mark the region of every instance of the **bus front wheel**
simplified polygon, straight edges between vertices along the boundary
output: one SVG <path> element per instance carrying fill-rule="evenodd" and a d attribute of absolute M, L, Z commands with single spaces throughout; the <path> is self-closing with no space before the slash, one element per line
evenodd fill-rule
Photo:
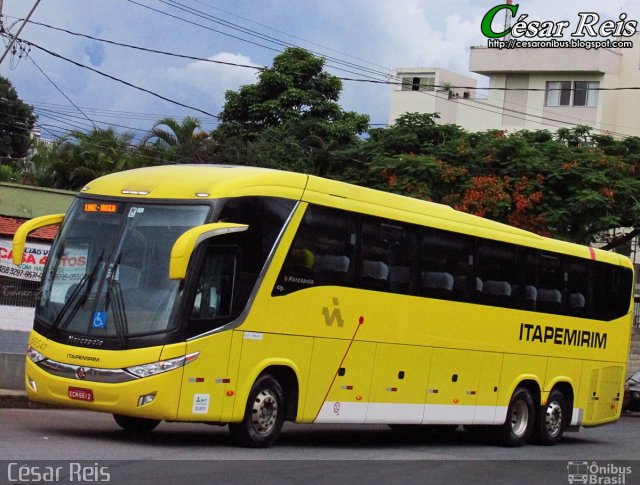
<path fill-rule="evenodd" d="M 267 374 L 258 378 L 251 389 L 242 422 L 236 423 L 230 423 L 229 428 L 233 441 L 240 446 L 256 448 L 263 448 L 272 445 L 278 437 L 283 425 L 286 411 L 284 393 L 281 384 L 272 376 Z"/>
<path fill-rule="evenodd" d="M 536 419 L 536 426 L 534 434 L 534 441 L 538 444 L 549 446 L 555 445 L 561 440 L 566 423 L 567 416 L 566 407 L 566 402 L 563 393 L 557 390 L 553 390 L 548 397 L 546 405 L 539 407 Z"/>
<path fill-rule="evenodd" d="M 530 391 L 525 387 L 520 387 L 515 390 L 510 401 L 507 411 L 507 417 L 505 423 L 497 429 L 498 440 L 502 445 L 510 447 L 518 447 L 524 445 L 528 440 L 534 428 L 535 409 L 534 405 L 534 401 Z"/>
<path fill-rule="evenodd" d="M 144 433 L 149 432 L 156 428 L 160 422 L 160 420 L 140 418 L 114 414 L 113 416 L 117 424 L 126 431 L 132 433 Z"/>

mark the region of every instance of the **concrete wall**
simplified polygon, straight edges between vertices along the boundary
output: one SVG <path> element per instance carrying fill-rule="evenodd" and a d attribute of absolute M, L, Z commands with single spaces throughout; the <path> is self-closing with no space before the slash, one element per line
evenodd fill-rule
<path fill-rule="evenodd" d="M 77 194 L 76 192 L 52 189 L 7 183 L 0 183 L 0 214 L 6 216 L 24 218 L 28 219 L 44 215 L 58 213 L 65 213 Z"/>
<path fill-rule="evenodd" d="M 24 360 L 25 358 L 24 353 L 0 353 L 0 389 L 23 390 L 24 388 Z"/>

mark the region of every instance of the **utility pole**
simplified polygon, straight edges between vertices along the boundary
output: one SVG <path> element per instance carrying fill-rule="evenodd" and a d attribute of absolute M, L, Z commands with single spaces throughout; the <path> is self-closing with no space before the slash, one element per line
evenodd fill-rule
<path fill-rule="evenodd" d="M 0 58 L 0 65 L 10 50 L 31 16 L 40 2 L 42 0 L 36 0 L 36 2 L 21 25 L 15 36 L 11 36 L 11 40 L 5 51 Z M 3 0 L 0 0 L 0 17 L 2 13 L 2 6 Z"/>

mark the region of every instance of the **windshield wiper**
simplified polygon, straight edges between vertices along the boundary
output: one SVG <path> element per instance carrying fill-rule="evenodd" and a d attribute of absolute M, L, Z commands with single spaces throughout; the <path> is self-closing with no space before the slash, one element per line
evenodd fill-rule
<path fill-rule="evenodd" d="M 104 257 L 105 250 L 103 249 L 99 257 L 89 273 L 85 274 L 72 292 L 68 299 L 66 300 L 52 324 L 52 329 L 56 329 L 61 323 L 66 312 L 73 306 L 66 321 L 67 325 L 71 321 L 81 306 L 85 303 L 93 285 L 97 270 Z M 76 297 L 82 292 L 81 296 L 78 298 Z M 86 288 L 82 291 L 84 286 Z"/>
<path fill-rule="evenodd" d="M 117 336 L 123 348 L 126 344 L 126 336 L 128 332 L 128 324 L 124 302 L 122 295 L 122 290 L 119 282 L 115 278 L 116 273 L 120 263 L 122 253 L 120 253 L 116 259 L 112 268 L 110 278 L 108 284 L 105 305 L 105 311 L 107 311 L 112 299 L 113 301 L 113 306 L 114 322 Z"/>

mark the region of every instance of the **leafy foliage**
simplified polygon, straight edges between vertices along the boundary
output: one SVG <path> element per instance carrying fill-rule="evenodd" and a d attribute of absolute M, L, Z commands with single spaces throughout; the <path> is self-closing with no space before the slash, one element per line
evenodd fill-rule
<path fill-rule="evenodd" d="M 368 185 L 450 205 L 457 209 L 503 222 L 542 234 L 580 243 L 591 243 L 597 234 L 615 227 L 636 227 L 640 221 L 640 205 L 636 197 L 640 190 L 640 181 L 637 176 L 640 153 L 640 139 L 632 138 L 620 141 L 604 136 L 591 136 L 588 127 L 559 130 L 555 138 L 547 131 L 521 131 L 509 135 L 496 129 L 481 133 L 468 133 L 453 125 L 436 125 L 434 115 L 412 113 L 400 117 L 394 126 L 381 130 L 373 130 L 362 151 L 365 170 L 362 180 Z"/>
<path fill-rule="evenodd" d="M 255 84 L 243 86 L 237 91 L 226 91 L 226 103 L 220 115 L 222 123 L 213 133 L 221 152 L 220 158 L 226 162 L 242 164 L 255 164 L 254 159 L 241 158 L 255 153 L 258 148 L 266 149 L 260 156 L 267 166 L 290 167 L 286 160 L 291 157 L 273 158 L 267 154 L 277 154 L 283 146 L 294 148 L 293 153 L 297 159 L 292 165 L 299 171 L 324 175 L 329 174 L 337 158 L 335 152 L 359 142 L 358 136 L 364 133 L 368 126 L 369 118 L 365 115 L 344 111 L 337 102 L 342 88 L 342 82 L 336 77 L 323 71 L 325 61 L 300 48 L 289 48 L 274 58 L 272 67 L 263 70 Z M 281 144 L 275 151 L 269 147 L 275 140 Z"/>
<path fill-rule="evenodd" d="M 9 80 L 0 75 L 0 160 L 6 165 L 10 165 L 22 157 L 26 156 L 31 142 L 31 131 L 35 122 L 36 118 L 33 112 L 33 108 L 19 99 L 17 92 Z"/>

